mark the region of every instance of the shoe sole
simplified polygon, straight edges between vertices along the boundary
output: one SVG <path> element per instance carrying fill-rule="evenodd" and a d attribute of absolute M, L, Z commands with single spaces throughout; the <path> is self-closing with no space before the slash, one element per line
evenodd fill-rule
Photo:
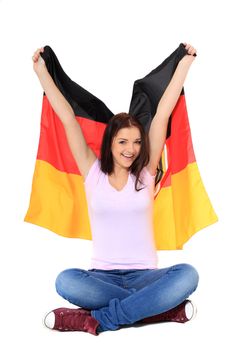
<path fill-rule="evenodd" d="M 53 330 L 53 328 L 48 327 L 45 322 L 46 317 L 53 311 L 49 311 L 51 312 L 47 312 L 46 315 L 45 313 L 43 318 L 42 321 L 43 325 L 48 329 Z"/>
<path fill-rule="evenodd" d="M 193 309 L 193 313 L 190 319 L 189 320 L 189 321 L 193 320 L 196 316 L 197 312 L 197 308 L 195 304 L 190 300 L 189 301 L 189 298 L 187 302 L 191 303 Z"/>

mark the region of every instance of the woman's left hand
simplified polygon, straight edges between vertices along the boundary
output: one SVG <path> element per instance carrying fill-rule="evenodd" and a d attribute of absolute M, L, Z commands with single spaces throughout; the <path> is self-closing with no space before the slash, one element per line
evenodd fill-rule
<path fill-rule="evenodd" d="M 187 54 L 182 58 L 180 62 L 182 61 L 190 64 L 194 61 L 196 56 L 196 52 L 197 52 L 195 48 L 189 44 L 185 43 L 182 44 L 184 45 L 186 50 L 187 50 Z M 195 53 L 195 57 L 194 55 Z"/>
<path fill-rule="evenodd" d="M 193 55 L 196 54 L 196 49 L 192 46 L 190 44 L 184 43 L 182 44 L 184 45 L 186 50 L 187 50 L 189 55 Z"/>

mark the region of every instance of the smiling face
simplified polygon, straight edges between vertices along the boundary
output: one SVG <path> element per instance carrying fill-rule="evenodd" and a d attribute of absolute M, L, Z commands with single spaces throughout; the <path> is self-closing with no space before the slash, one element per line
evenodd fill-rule
<path fill-rule="evenodd" d="M 141 146 L 141 139 L 140 130 L 136 127 L 126 127 L 128 128 L 123 128 L 119 130 L 115 137 L 113 138 L 112 147 L 112 152 L 114 165 L 117 165 L 121 167 L 128 168 L 133 162 L 136 159 L 140 152 Z"/>

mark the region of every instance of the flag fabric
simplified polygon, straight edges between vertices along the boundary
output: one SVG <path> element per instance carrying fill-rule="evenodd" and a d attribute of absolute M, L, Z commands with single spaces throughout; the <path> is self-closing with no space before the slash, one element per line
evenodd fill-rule
<path fill-rule="evenodd" d="M 218 220 L 202 181 L 195 157 L 192 141 L 184 90 L 184 86 L 169 119 L 166 140 L 159 164 L 155 184 L 154 209 L 153 216 L 154 236 L 158 250 L 167 250 L 182 249 L 184 244 L 198 231 L 214 223 Z M 32 183 L 30 202 L 24 221 L 30 223 L 38 225 L 65 237 L 92 240 L 92 237 L 83 178 L 69 148 L 63 125 L 51 106 L 44 91 L 43 95 L 39 143 Z M 41 55 L 45 61 L 48 70 L 56 85 L 70 104 L 88 145 L 99 159 L 102 139 L 105 128 L 114 113 L 98 98 L 69 78 L 62 68 L 53 50 L 49 46 L 45 46 L 44 51 Z M 185 46 L 181 43 L 176 50 L 157 67 L 144 77 L 135 81 L 128 113 L 136 117 L 148 133 L 151 122 L 155 115 L 159 101 L 171 79 L 179 62 L 187 53 Z"/>

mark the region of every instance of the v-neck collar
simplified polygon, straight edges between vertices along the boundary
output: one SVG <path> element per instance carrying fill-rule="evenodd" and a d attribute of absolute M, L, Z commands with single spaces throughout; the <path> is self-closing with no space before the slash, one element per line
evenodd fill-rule
<path fill-rule="evenodd" d="M 128 185 L 130 178 L 130 171 L 128 174 L 128 178 L 126 183 L 124 187 L 120 190 L 118 190 L 114 187 L 112 186 L 109 180 L 108 174 L 106 174 L 107 182 L 110 188 L 116 192 L 120 193 L 124 191 L 125 191 L 128 186 Z"/>

